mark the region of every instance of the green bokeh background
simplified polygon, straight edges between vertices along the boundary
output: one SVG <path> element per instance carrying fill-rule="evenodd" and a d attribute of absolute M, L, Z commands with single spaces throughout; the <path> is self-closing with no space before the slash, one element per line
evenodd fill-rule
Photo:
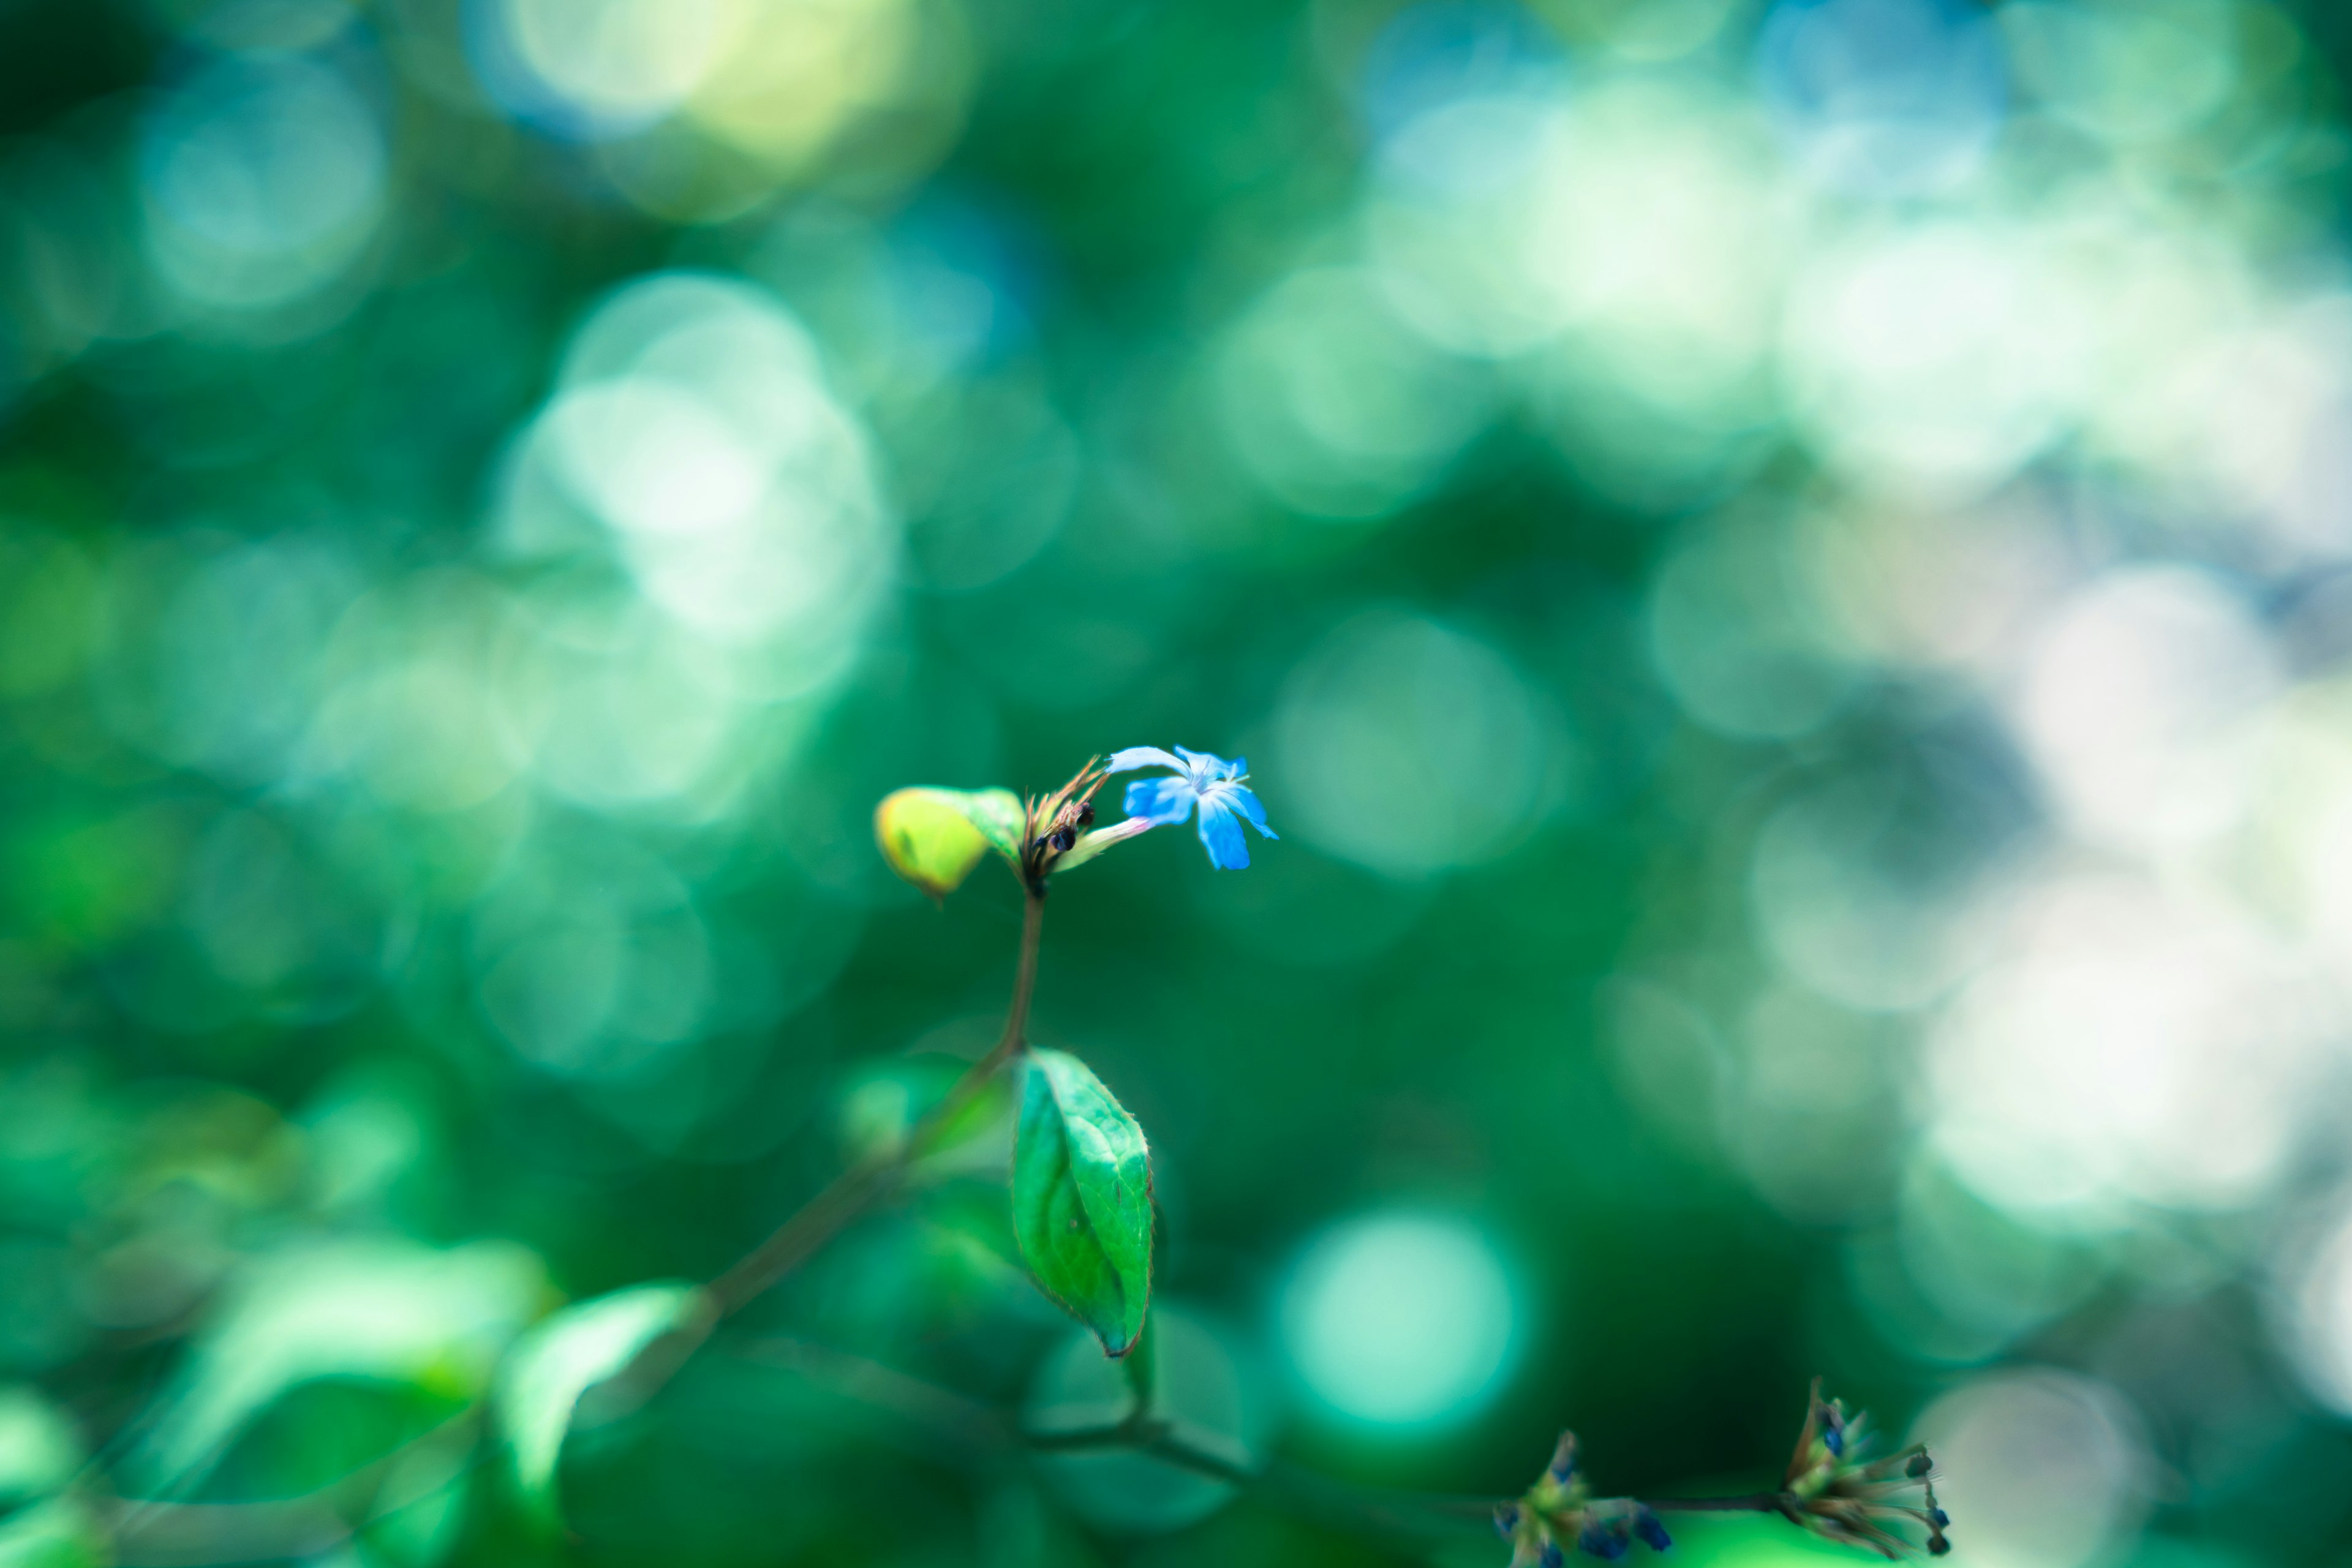
<path fill-rule="evenodd" d="M 1019 890 L 994 863 L 937 909 L 887 874 L 868 821 L 899 784 L 1049 790 L 1097 752 L 1171 743 L 1246 757 L 1280 838 L 1218 874 L 1181 829 L 1126 844 L 1053 889 L 1033 1034 L 1088 1061 L 1149 1130 L 1165 1226 L 1157 1287 L 1242 1369 L 1255 1436 L 1293 1460 L 1370 1484 L 1507 1494 L 1571 1425 L 1604 1491 L 1769 1485 L 1816 1374 L 1897 1428 L 1955 1434 L 1956 1563 L 2344 1563 L 2352 1552 L 2352 1284 L 2336 1283 L 2346 1035 L 2317 806 L 2346 794 L 2338 452 L 2348 430 L 2341 16 L 2231 0 L 1982 6 L 1923 0 L 1552 0 L 1519 6 L 1034 1 L 0 0 L 0 1563 L 103 1560 L 43 1498 L 85 1458 L 88 1495 L 247 1503 L 320 1489 L 467 1406 L 515 1332 L 568 1299 L 719 1271 L 990 1043 L 1012 974 Z M 1178 1523 L 1051 1468 L 971 1455 L 805 1359 L 856 1356 L 1008 1412 L 1050 1383 L 1074 1331 L 1023 1279 L 985 1144 L 763 1300 L 640 1415 L 578 1436 L 564 1462 L 573 1538 L 534 1542 L 485 1467 L 414 1483 L 428 1500 L 294 1554 L 324 1563 L 1350 1563 L 1426 1553 L 1245 1499 Z M 1299 1383 L 1280 1307 L 1295 1265 L 1333 1225 L 1432 1214 L 1486 1239 L 1516 1292 L 1507 1373 L 1424 1426 L 1350 1423 Z M 2257 911 L 2200 1018 L 2241 1017 L 2242 977 L 2300 1022 L 2192 1028 L 2144 1067 L 2129 1006 L 2011 1052 L 1960 1000 L 2005 950 L 1965 935 L 2086 864 L 2126 892 L 2058 924 L 2095 943 L 2152 901 Z M 2125 579 L 2159 598 L 2147 685 L 2095 660 L 2088 704 L 2035 708 L 2016 650 Z M 2256 710 L 2299 736 L 2220 816 L 2135 816 Z M 1948 1098 L 1988 1060 L 2024 1064 L 2016 1105 L 2081 1104 L 2009 1154 Z M 2163 1026 L 2210 950 L 2117 938 L 2109 980 Z M 247 1561 L 234 1514 L 131 1529 L 124 1561 Z M 1782 1525 L 1695 1521 L 1680 1551 L 1750 1568 L 1819 1551 Z M 2218 671 L 2221 693 L 2175 727 L 2098 728 Z M 2187 1109 L 2101 1119 L 2181 1061 Z M 2029 1070 L 2082 1035 L 2107 1054 L 2037 1089 Z M 2197 1101 L 2201 1070 L 2270 1098 Z"/>

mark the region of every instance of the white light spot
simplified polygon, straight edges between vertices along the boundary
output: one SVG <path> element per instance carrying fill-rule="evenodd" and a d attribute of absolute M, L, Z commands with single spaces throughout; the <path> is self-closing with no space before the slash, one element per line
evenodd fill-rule
<path fill-rule="evenodd" d="M 2240 822 L 2248 800 L 2259 712 L 2281 684 L 2281 670 L 2268 637 L 2239 598 L 2207 574 L 2178 567 L 2142 567 L 2105 577 L 2060 611 L 2035 652 L 2013 712 L 2024 744 L 2074 826 L 2087 837 L 2126 848 L 2158 849 L 2204 843 Z"/>
<path fill-rule="evenodd" d="M 1402 324 L 1369 277 L 1355 269 L 1318 268 L 1295 275 L 1277 287 L 1236 325 L 1219 350 L 1216 385 L 1228 437 L 1249 471 L 1283 503 L 1313 516 L 1364 520 L 1385 515 L 1433 485 L 1455 453 L 1483 424 L 1490 402 L 1476 368 L 1452 360 Z"/>
<path fill-rule="evenodd" d="M 1291 676 L 1278 723 L 1276 766 L 1267 770 L 1268 780 L 1279 780 L 1283 823 L 1297 820 L 1301 837 L 1383 873 L 1405 879 L 1488 858 L 1506 849 L 1538 821 L 1559 796 L 1564 748 L 1539 700 L 1508 663 L 1487 645 L 1427 620 L 1376 611 L 1334 632 Z"/>
<path fill-rule="evenodd" d="M 1923 1414 L 1911 1435 L 1931 1445 L 1939 1471 L 1938 1500 L 1965 1529 L 1954 1541 L 1965 1542 L 1966 1561 L 1981 1568 L 2077 1568 L 2123 1543 L 2136 1530 L 2145 1508 L 2142 1481 L 2148 1462 L 2137 1416 L 2114 1389 L 2102 1383 L 2049 1368 L 1991 1374 L 1947 1395 Z"/>
<path fill-rule="evenodd" d="M 2275 945 L 2262 927 L 2215 897 L 2125 875 L 2054 875 L 2020 900 L 2011 917 L 2007 956 L 1965 990 L 1929 1043 L 1929 1100 L 1933 1138 L 1957 1174 L 1988 1200 L 2009 1208 L 2102 1222 L 2133 1201 L 2191 1209 L 2225 1211 L 2261 1200 L 2296 1149 L 2315 1115 L 2315 1074 L 2324 1067 L 2335 1009 L 2320 981 Z"/>
<path fill-rule="evenodd" d="M 1990 489 L 2054 441 L 2071 420 L 2083 374 L 2084 310 L 2026 235 L 1944 222 L 1887 232 L 1819 248 L 1792 289 L 1784 330 L 1783 358 L 1793 416 L 1814 447 L 1847 474 L 1886 489 L 1963 497 Z"/>
<path fill-rule="evenodd" d="M 1313 1241 L 1296 1267 L 1281 1300 L 1280 1325 L 1285 1346 L 1304 1387 L 1328 1410 L 1347 1421 L 1387 1428 L 1459 1424 L 1485 1407 L 1522 1350 L 1517 1295 L 1503 1261 L 1485 1234 L 1458 1219 L 1419 1214 L 1384 1214 L 1348 1221 Z"/>
<path fill-rule="evenodd" d="M 142 177 L 147 202 L 149 254 L 158 272 L 180 295 L 204 305 L 239 310 L 279 306 L 310 293 L 342 272 L 373 234 L 383 203 L 385 148 L 374 114 L 339 73 L 297 56 L 257 60 L 225 59 L 211 65 L 163 99 L 142 129 Z"/>

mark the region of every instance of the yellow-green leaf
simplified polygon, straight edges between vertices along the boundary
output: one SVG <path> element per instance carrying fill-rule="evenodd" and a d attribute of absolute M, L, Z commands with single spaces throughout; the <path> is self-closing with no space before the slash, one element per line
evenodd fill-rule
<path fill-rule="evenodd" d="M 895 791 L 878 805 L 875 817 L 877 844 L 897 874 L 936 899 L 957 888 L 990 847 L 1017 861 L 1025 818 L 1019 798 L 1008 790 L 959 791 L 918 785 Z"/>

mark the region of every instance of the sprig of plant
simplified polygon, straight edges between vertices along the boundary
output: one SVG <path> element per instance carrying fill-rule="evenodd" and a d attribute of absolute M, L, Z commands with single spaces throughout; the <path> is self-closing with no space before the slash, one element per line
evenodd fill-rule
<path fill-rule="evenodd" d="M 1098 1335 L 1108 1356 L 1124 1357 L 1142 1342 L 1149 1301 L 1151 1228 L 1149 1151 L 1141 1128 L 1082 1062 L 1062 1052 L 1033 1051 L 1014 1145 L 1012 1200 L 1014 1227 L 1033 1278 L 1045 1292 Z M 1034 911 L 1044 900 L 1047 879 L 1146 830 L 1195 817 L 1212 865 L 1238 869 L 1249 864 L 1242 821 L 1274 838 L 1242 763 L 1181 749 L 1132 748 L 1085 767 L 1062 789 L 1023 806 L 1021 836 L 1006 843 L 1009 791 L 900 790 L 877 810 L 877 838 L 895 869 L 939 899 L 953 889 L 992 845 L 1013 863 Z M 1907 1543 L 1885 1526 L 1900 1518 L 1925 1525 L 1929 1552 L 1946 1552 L 1948 1519 L 1934 1499 L 1932 1465 L 1923 1446 L 1876 1462 L 1867 1459 L 1867 1418 L 1821 1400 L 1816 1382 L 1794 1458 L 1779 1491 L 1731 1498 L 1655 1500 L 1592 1497 L 1577 1465 L 1575 1436 L 1564 1433 L 1549 1466 L 1521 1498 L 1492 1505 L 1496 1529 L 1512 1543 L 1514 1568 L 1558 1568 L 1569 1550 L 1614 1561 L 1638 1541 L 1658 1552 L 1671 1545 L 1659 1511 L 1769 1511 L 1826 1536 L 1895 1556 Z M 1191 1453 L 1150 1413 L 1140 1377 L 1137 1404 L 1125 1420 L 1080 1437 L 1090 1446 L 1129 1446 L 1232 1479 L 1232 1460 Z M 1166 767 L 1170 773 L 1129 784 L 1123 822 L 1097 828 L 1092 798 L 1108 775 L 1146 766 Z"/>
<path fill-rule="evenodd" d="M 1077 1056 L 1030 1046 L 1027 1031 L 1050 880 L 1153 828 L 1193 820 L 1213 867 L 1239 869 L 1250 863 L 1242 825 L 1274 839 L 1242 761 L 1146 746 L 1090 761 L 1055 791 L 1024 800 L 1007 790 L 899 789 L 877 807 L 877 841 L 895 871 L 938 900 L 948 897 L 992 851 L 1005 861 L 1023 890 L 1024 919 L 1011 999 L 999 1039 L 905 1135 L 861 1156 L 741 1259 L 707 1284 L 657 1280 L 573 1304 L 542 1320 L 505 1352 L 486 1408 L 467 1406 L 431 1437 L 455 1434 L 478 1457 L 476 1436 L 487 1424 L 522 1513 L 551 1536 L 563 1531 L 557 1471 L 573 1427 L 612 1418 L 649 1398 L 716 1330 L 902 1184 L 910 1171 L 963 1125 L 986 1085 L 1009 1066 L 1023 1069 L 1009 1185 L 1012 1226 L 1032 1279 L 1126 1365 L 1133 1402 L 1120 1420 L 1078 1431 L 1033 1432 L 964 1396 L 869 1366 L 850 1382 L 970 1435 L 1034 1452 L 1122 1448 L 1375 1531 L 1406 1535 L 1493 1526 L 1511 1545 L 1514 1568 L 1558 1568 L 1570 1551 L 1614 1561 L 1638 1542 L 1657 1552 L 1672 1544 L 1658 1515 L 1667 1511 L 1774 1513 L 1825 1537 L 1895 1556 L 1909 1545 L 1898 1527 L 1923 1526 L 1928 1552 L 1946 1552 L 1948 1520 L 1935 1500 L 1933 1463 L 1921 1445 L 1873 1460 L 1868 1419 L 1814 1392 L 1780 1488 L 1733 1498 L 1594 1498 L 1566 1434 L 1542 1474 L 1517 1499 L 1431 1497 L 1371 1489 L 1259 1460 L 1181 1426 L 1153 1409 L 1149 1320 L 1153 1256 L 1150 1150 L 1139 1123 Z M 221 1533 L 216 1553 L 180 1541 L 171 1552 L 184 1565 L 314 1551 L 415 1498 L 385 1492 L 386 1458 L 306 1497 L 239 1511 L 242 1506 L 109 1499 L 93 1475 L 73 1489 L 118 1546 L 188 1531 Z M 1110 776 L 1152 766 L 1167 772 L 1129 784 L 1120 822 L 1097 826 L 1094 797 Z M 803 1346 L 791 1359 L 803 1368 L 839 1365 L 845 1358 Z M 473 1468 L 455 1465 L 446 1487 Z"/>
<path fill-rule="evenodd" d="M 1791 1460 L 1778 1491 L 1727 1497 L 1688 1499 L 1593 1498 L 1580 1470 L 1574 1433 L 1563 1433 L 1545 1470 L 1521 1497 L 1495 1507 L 1496 1531 L 1513 1544 L 1512 1568 L 1559 1568 L 1574 1550 L 1609 1562 L 1625 1556 L 1634 1540 L 1660 1552 L 1673 1544 L 1657 1515 L 1664 1511 L 1775 1513 L 1832 1540 L 1865 1546 L 1892 1560 L 1910 1549 L 1910 1542 L 1886 1527 L 1904 1521 L 1924 1526 L 1926 1551 L 1939 1557 L 1948 1551 L 1948 1518 L 1935 1500 L 1933 1461 L 1924 1443 L 1874 1461 L 1867 1456 L 1873 1439 L 1866 1414 L 1849 1415 L 1841 1401 L 1823 1402 L 1816 1378 Z"/>

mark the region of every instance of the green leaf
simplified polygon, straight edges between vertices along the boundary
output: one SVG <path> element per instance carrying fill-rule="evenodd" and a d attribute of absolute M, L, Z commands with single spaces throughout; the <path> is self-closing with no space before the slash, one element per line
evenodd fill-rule
<path fill-rule="evenodd" d="M 909 1134 L 946 1099 L 971 1068 L 968 1058 L 929 1054 L 920 1057 L 887 1058 L 862 1065 L 842 1093 L 839 1125 L 845 1151 L 852 1161 L 893 1159 L 906 1152 Z M 929 1132 L 922 1156 L 908 1175 L 918 1184 L 928 1176 L 982 1173 L 1002 1179 L 1011 1131 L 1012 1086 L 1004 1075 L 995 1075 L 980 1087 L 956 1112 Z"/>
<path fill-rule="evenodd" d="M 936 900 L 955 889 L 990 847 L 1018 862 L 1026 815 L 1016 795 L 1001 788 L 969 792 L 919 786 L 894 791 L 877 805 L 875 817 L 877 840 L 886 858 L 898 874 Z"/>
<path fill-rule="evenodd" d="M 72 1497 L 60 1497 L 16 1513 L 0 1521 L 0 1568 L 104 1568 L 113 1561 L 102 1527 L 85 1503 Z"/>
<path fill-rule="evenodd" d="M 349 1240 L 289 1247 L 249 1265 L 224 1292 L 220 1306 L 197 1334 L 182 1374 L 166 1394 L 165 1408 L 130 1463 L 143 1489 L 157 1494 L 208 1471 L 247 1425 L 299 1385 L 322 1379 L 357 1378 L 408 1384 L 452 1400 L 469 1400 L 483 1391 L 506 1348 L 541 1309 L 548 1289 L 537 1257 L 512 1244 L 482 1241 L 444 1250 L 394 1240 Z"/>
<path fill-rule="evenodd" d="M 581 1398 L 591 1387 L 625 1368 L 645 1347 L 667 1331 L 706 1325 L 713 1309 L 700 1287 L 682 1282 L 663 1282 L 633 1287 L 566 1308 L 534 1326 L 514 1347 L 499 1374 L 494 1403 L 496 1426 L 507 1450 L 510 1477 L 527 1513 L 551 1534 L 562 1525 L 557 1478 L 561 1451 Z"/>
<path fill-rule="evenodd" d="M 52 1496 L 67 1488 L 86 1456 L 68 1418 L 27 1384 L 0 1387 L 0 1568 L 100 1568 L 110 1561 L 103 1529 L 79 1498 Z"/>
<path fill-rule="evenodd" d="M 1027 816 L 1020 797 L 1013 791 L 999 787 L 969 792 L 945 791 L 937 792 L 951 799 L 994 849 L 1017 864 L 1021 857 Z"/>
<path fill-rule="evenodd" d="M 0 1511 L 62 1489 L 79 1468 L 85 1456 L 79 1440 L 68 1418 L 29 1384 L 0 1386 Z"/>
<path fill-rule="evenodd" d="M 1152 1218 L 1148 1148 L 1141 1129 L 1088 1068 L 1066 1053 L 1039 1048 L 1029 1055 L 1013 1158 L 1013 1207 L 1016 1236 L 1033 1276 L 1047 1293 L 1099 1337 L 1108 1354 L 1119 1357 L 1134 1347 L 1141 1332 L 1149 1300 Z"/>

